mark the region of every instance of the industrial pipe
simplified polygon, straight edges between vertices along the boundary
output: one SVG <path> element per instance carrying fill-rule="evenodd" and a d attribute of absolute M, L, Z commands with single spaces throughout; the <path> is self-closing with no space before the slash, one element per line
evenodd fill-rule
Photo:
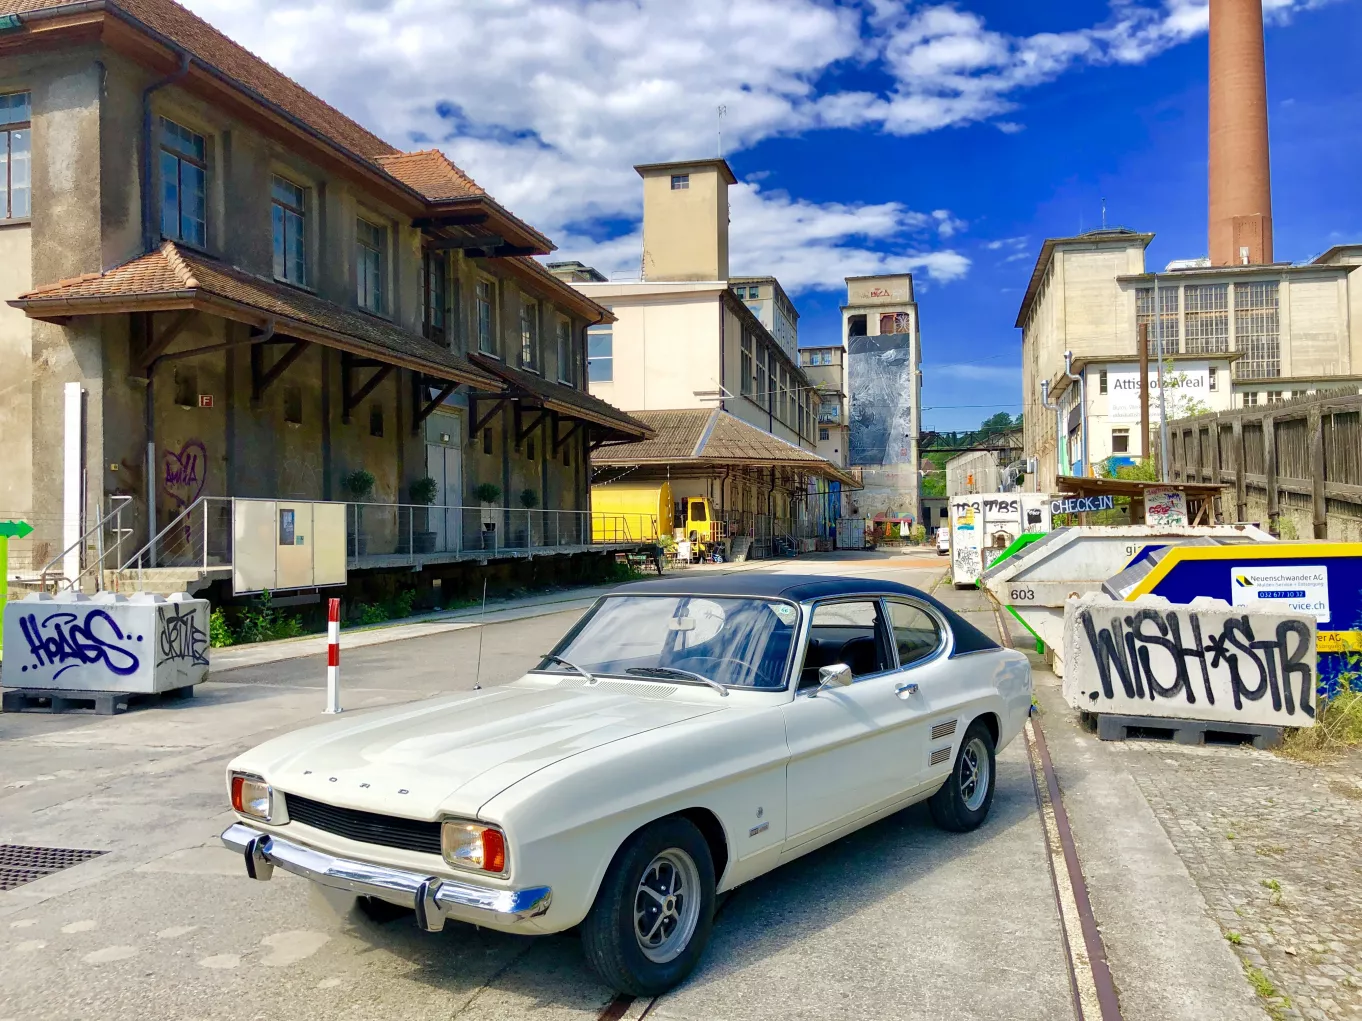
<path fill-rule="evenodd" d="M 1086 382 L 1083 375 L 1072 373 L 1072 351 L 1065 351 L 1065 370 L 1067 377 L 1078 385 L 1080 406 L 1081 438 L 1081 458 L 1083 466 L 1084 475 L 1091 475 L 1091 465 L 1089 459 L 1089 449 L 1088 412 L 1086 398 Z"/>
<path fill-rule="evenodd" d="M 1065 436 L 1061 410 L 1057 402 L 1051 403 L 1048 398 L 1049 379 L 1041 380 L 1041 406 L 1047 410 L 1053 410 L 1056 414 L 1056 452 L 1057 474 L 1063 474 L 1064 463 L 1063 449 Z"/>

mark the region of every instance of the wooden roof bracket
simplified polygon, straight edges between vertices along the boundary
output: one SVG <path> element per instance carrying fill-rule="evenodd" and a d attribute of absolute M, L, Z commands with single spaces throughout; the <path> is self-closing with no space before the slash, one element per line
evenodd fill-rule
<path fill-rule="evenodd" d="M 342 356 L 342 422 L 350 423 L 352 411 L 384 381 L 393 369 L 393 365 L 375 361 L 371 359 L 361 359 L 343 351 Z M 355 371 L 367 367 L 376 367 L 376 371 L 357 391 L 352 389 Z"/>
<path fill-rule="evenodd" d="M 583 427 L 583 419 L 570 419 L 571 424 L 567 432 L 561 435 L 558 434 L 559 421 L 556 415 L 552 425 L 553 441 L 552 446 L 552 454 L 556 457 L 560 452 L 564 445 L 580 432 Z"/>
<path fill-rule="evenodd" d="M 505 406 L 507 402 L 506 396 L 491 394 L 471 395 L 468 397 L 471 423 L 469 429 L 470 438 L 480 433 Z M 492 406 L 484 415 L 479 416 L 477 412 L 478 404 L 492 399 Z"/>
<path fill-rule="evenodd" d="M 413 411 L 412 434 L 417 435 L 426 419 L 457 389 L 459 383 L 440 379 L 432 380 L 420 374 L 413 373 Z M 427 402 L 427 388 L 438 388 L 436 395 Z"/>
<path fill-rule="evenodd" d="M 253 343 L 250 348 L 251 390 L 251 401 L 254 406 L 258 406 L 267 390 L 310 346 L 309 341 L 293 340 L 290 347 L 268 369 L 264 369 L 264 349 L 268 341 Z"/>

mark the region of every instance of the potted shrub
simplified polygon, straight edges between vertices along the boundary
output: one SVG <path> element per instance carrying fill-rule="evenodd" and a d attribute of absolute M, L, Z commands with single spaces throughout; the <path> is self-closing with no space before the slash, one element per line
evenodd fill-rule
<path fill-rule="evenodd" d="M 374 475 L 361 467 L 341 478 L 341 487 L 357 505 L 354 510 L 352 531 L 348 534 L 348 556 L 364 556 L 367 552 L 367 536 L 364 532 L 362 520 L 363 510 L 362 504 L 371 496 L 376 482 Z"/>
<path fill-rule="evenodd" d="M 495 548 L 496 542 L 495 534 L 497 510 L 495 506 L 501 495 L 501 489 L 493 483 L 485 482 L 478 485 L 475 489 L 474 494 L 482 506 L 483 544 L 485 548 Z"/>
<path fill-rule="evenodd" d="M 538 495 L 533 489 L 527 488 L 520 493 L 519 500 L 521 506 L 528 510 L 532 509 L 538 505 Z"/>
<path fill-rule="evenodd" d="M 409 498 L 415 506 L 426 508 L 433 504 L 438 493 L 438 484 L 434 478 L 427 476 L 412 482 L 408 489 Z M 412 544 L 414 553 L 428 553 L 435 550 L 436 532 L 429 529 L 429 510 L 424 510 L 420 512 L 422 530 L 416 530 L 417 521 L 412 521 Z M 418 513 L 413 509 L 414 516 Z"/>

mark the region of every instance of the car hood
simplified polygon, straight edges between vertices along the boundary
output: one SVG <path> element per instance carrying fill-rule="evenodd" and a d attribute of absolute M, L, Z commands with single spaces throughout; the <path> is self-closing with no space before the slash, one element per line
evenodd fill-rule
<path fill-rule="evenodd" d="M 278 790 L 344 806 L 412 818 L 436 818 L 441 812 L 474 813 L 493 796 L 539 769 L 586 750 L 718 710 L 717 706 L 586 690 L 511 686 L 395 707 L 332 721 L 273 740 L 240 757 L 232 766 L 259 773 Z"/>

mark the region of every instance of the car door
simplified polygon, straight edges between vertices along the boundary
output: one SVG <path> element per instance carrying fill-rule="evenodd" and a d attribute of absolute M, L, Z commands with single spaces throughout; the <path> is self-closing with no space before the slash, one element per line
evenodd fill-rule
<path fill-rule="evenodd" d="M 852 828 L 861 819 L 910 795 L 921 781 L 927 731 L 919 725 L 925 712 L 922 698 L 907 697 L 897 689 L 905 683 L 899 669 L 886 605 L 878 597 L 820 602 L 814 606 L 800 675 L 801 688 L 784 708 L 790 760 L 787 770 L 787 853 L 800 853 L 816 842 Z M 818 667 L 851 660 L 853 683 L 812 693 Z"/>
<path fill-rule="evenodd" d="M 904 597 L 888 597 L 885 602 L 899 668 L 896 676 L 895 692 L 915 718 L 904 741 L 912 744 L 915 767 L 915 788 L 922 790 L 939 785 L 949 774 L 954 762 L 955 749 L 971 716 L 968 707 L 976 687 L 968 678 L 969 671 L 950 659 L 950 635 L 945 620 L 927 603 Z"/>

